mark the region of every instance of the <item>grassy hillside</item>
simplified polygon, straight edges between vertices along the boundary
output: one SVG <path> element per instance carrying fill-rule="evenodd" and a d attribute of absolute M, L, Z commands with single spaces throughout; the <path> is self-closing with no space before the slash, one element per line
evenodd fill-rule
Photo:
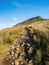
<path fill-rule="evenodd" d="M 24 31 L 25 27 L 29 28 L 30 30 L 31 35 L 33 35 L 33 40 L 35 41 L 37 49 L 39 49 L 39 47 L 42 47 L 42 50 L 45 50 L 46 48 L 48 54 L 49 52 L 49 20 L 43 19 L 39 17 L 34 17 L 36 18 L 32 18 L 28 20 L 26 20 L 26 21 L 12 27 L 7 29 L 0 30 L 0 59 L 3 57 L 4 53 L 8 50 L 11 45 L 13 45 L 13 43 L 16 39 L 24 34 Z M 38 51 L 37 50 L 37 54 L 38 56 L 38 52 L 41 53 Z"/>

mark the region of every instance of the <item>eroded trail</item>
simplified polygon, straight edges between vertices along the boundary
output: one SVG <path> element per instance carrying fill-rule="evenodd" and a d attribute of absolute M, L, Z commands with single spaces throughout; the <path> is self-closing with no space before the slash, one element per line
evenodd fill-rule
<path fill-rule="evenodd" d="M 14 45 L 10 47 L 8 52 L 6 53 L 5 54 L 5 55 L 2 61 L 2 65 L 29 65 L 30 60 L 32 62 L 33 62 L 34 56 L 36 52 L 35 51 L 35 44 L 32 37 L 30 33 L 30 30 L 27 28 L 26 27 L 22 36 L 18 38 Z"/>

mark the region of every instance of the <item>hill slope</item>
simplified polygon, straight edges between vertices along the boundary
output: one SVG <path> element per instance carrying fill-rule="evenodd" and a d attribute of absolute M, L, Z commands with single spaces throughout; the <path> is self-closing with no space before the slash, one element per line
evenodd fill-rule
<path fill-rule="evenodd" d="M 41 17 L 34 17 L 36 18 L 32 18 L 26 21 L 24 22 L 26 23 L 20 23 L 19 25 L 15 25 L 14 27 L 7 29 L 1 30 L 0 33 L 0 57 L 1 59 L 5 52 L 5 58 L 7 59 L 6 56 L 7 55 L 7 57 L 10 57 L 8 56 L 12 57 L 12 58 L 11 57 L 9 61 L 9 62 L 5 60 L 5 62 L 3 57 L 3 62 L 2 63 L 6 65 L 7 65 L 6 62 L 8 63 L 11 62 L 12 59 L 14 57 L 11 56 L 6 54 L 8 54 L 6 51 L 10 51 L 7 49 L 12 45 L 14 44 L 12 43 L 16 43 L 17 39 L 19 41 L 19 39 L 22 43 L 22 45 L 24 41 L 25 44 L 26 45 L 22 47 L 25 48 L 21 53 L 26 54 L 22 57 L 24 57 L 23 60 L 26 62 L 24 63 L 25 65 L 30 64 L 29 63 L 34 63 L 32 65 L 36 64 L 35 65 L 41 64 L 41 62 L 46 64 L 49 65 L 48 63 L 49 61 L 49 20 L 42 19 Z M 23 51 L 27 48 L 28 48 L 27 44 L 28 42 L 28 46 L 29 45 L 31 46 L 31 50 L 30 50 L 30 46 L 28 51 L 27 49 L 24 53 Z M 19 44 L 20 42 L 17 42 L 19 48 Z M 32 52 L 31 57 L 30 55 L 31 51 Z M 36 50 L 35 51 L 35 54 L 34 51 L 32 49 Z M 26 56 L 28 53 L 29 56 Z M 16 48 L 17 50 L 17 46 L 16 44 Z M 18 57 L 17 62 L 19 59 Z M 25 55 L 26 57 L 26 59 L 25 59 Z M 27 60 L 28 58 L 28 61 L 25 61 Z M 15 58 L 15 53 L 14 56 Z M 7 64 L 10 65 L 12 64 Z M 28 22 L 29 20 L 29 24 Z M 33 56 L 34 54 L 35 56 Z M 34 57 L 34 59 L 32 58 Z M 36 22 L 33 22 L 34 21 Z M 26 32 L 27 31 L 29 32 Z M 22 39 L 23 38 L 25 39 Z M 27 42 L 26 41 L 27 39 Z M 21 46 L 20 47 L 21 49 Z M 3 63 L 4 62 L 6 63 Z M 27 63 L 27 64 L 26 64 L 25 63 Z"/>

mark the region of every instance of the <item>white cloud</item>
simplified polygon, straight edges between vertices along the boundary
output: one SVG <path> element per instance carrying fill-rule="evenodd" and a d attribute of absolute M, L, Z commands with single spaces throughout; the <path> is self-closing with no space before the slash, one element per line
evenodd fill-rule
<path fill-rule="evenodd" d="M 19 8 L 36 8 L 40 6 L 36 6 L 36 7 L 31 4 L 24 4 L 17 2 L 12 2 L 12 5 Z"/>
<path fill-rule="evenodd" d="M 3 27 L 7 25 L 4 23 L 0 23 L 0 27 L 3 26 Z"/>
<path fill-rule="evenodd" d="M 4 23 L 0 23 L 0 29 L 2 29 L 6 27 L 7 25 Z"/>
<path fill-rule="evenodd" d="M 5 29 L 3 28 L 8 28 L 13 26 L 17 23 L 9 23 L 11 24 L 4 23 L 0 23 L 0 30 Z"/>
<path fill-rule="evenodd" d="M 18 2 L 12 2 L 12 6 L 13 5 L 17 7 L 34 7 L 30 4 L 31 5 L 27 4 L 22 4 Z"/>
<path fill-rule="evenodd" d="M 17 2 L 12 2 L 13 5 L 17 7 L 23 7 L 23 5 Z"/>
<path fill-rule="evenodd" d="M 17 17 L 15 17 L 11 20 L 16 21 L 17 19 Z"/>

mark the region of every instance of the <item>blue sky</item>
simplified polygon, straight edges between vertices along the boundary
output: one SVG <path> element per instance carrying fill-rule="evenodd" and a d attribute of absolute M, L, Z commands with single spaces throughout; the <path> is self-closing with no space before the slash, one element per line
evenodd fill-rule
<path fill-rule="evenodd" d="M 31 18 L 31 17 L 40 16 L 44 18 L 49 18 L 49 0 L 0 0 L 0 29 L 13 26 L 14 25 L 24 20 Z"/>

